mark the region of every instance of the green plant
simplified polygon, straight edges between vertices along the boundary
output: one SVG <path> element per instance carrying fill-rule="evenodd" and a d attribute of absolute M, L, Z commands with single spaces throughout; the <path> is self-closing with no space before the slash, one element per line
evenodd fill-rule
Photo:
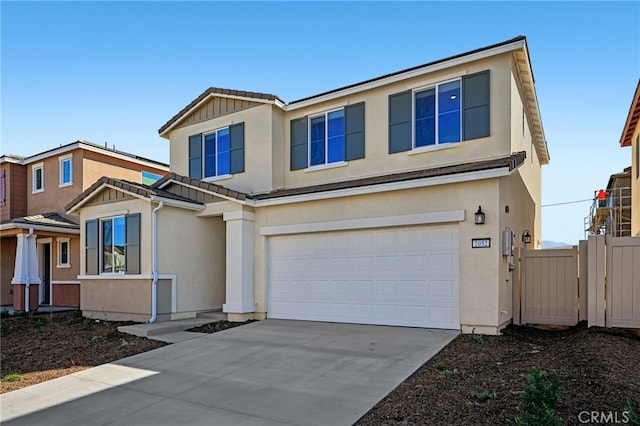
<path fill-rule="evenodd" d="M 120 340 L 120 345 L 119 345 L 122 349 L 122 347 L 126 347 L 131 346 L 136 344 L 133 342 L 127 341 L 126 339 L 122 338 Z"/>
<path fill-rule="evenodd" d="M 541 425 L 546 425 L 551 426 L 562 425 L 562 419 L 554 412 L 560 399 L 560 380 L 556 371 L 549 372 L 542 369 L 534 368 L 533 372 L 527 377 L 522 396 L 522 402 L 518 409 L 515 424 L 528 426 Z"/>
<path fill-rule="evenodd" d="M 630 423 L 636 425 L 640 425 L 640 383 L 637 383 L 638 391 L 637 399 L 635 398 L 635 402 L 632 398 L 627 398 L 624 411 L 626 412 Z"/>
<path fill-rule="evenodd" d="M 455 369 L 448 369 L 440 370 L 438 373 L 443 376 L 449 376 L 457 374 L 459 372 L 457 368 L 453 368 Z"/>
<path fill-rule="evenodd" d="M 473 328 L 472 331 L 472 333 L 468 335 L 469 338 L 476 343 L 480 344 L 484 344 L 484 340 L 482 336 L 475 333 L 475 328 Z"/>
<path fill-rule="evenodd" d="M 97 335 L 93 335 L 95 336 L 92 336 L 91 341 L 93 343 L 97 343 L 101 338 L 101 337 Z"/>
<path fill-rule="evenodd" d="M 472 391 L 471 393 L 471 397 L 475 399 L 479 402 L 483 402 L 489 399 L 496 399 L 497 395 L 495 391 L 489 391 L 485 389 L 486 390 L 480 391 Z"/>
<path fill-rule="evenodd" d="M 34 329 L 38 330 L 42 327 L 43 323 L 42 320 L 38 319 L 34 321 L 32 321 L 31 325 Z"/>
<path fill-rule="evenodd" d="M 22 376 L 18 374 L 12 373 L 13 374 L 8 374 L 4 376 L 2 380 L 6 382 L 13 382 L 20 381 L 22 378 Z"/>

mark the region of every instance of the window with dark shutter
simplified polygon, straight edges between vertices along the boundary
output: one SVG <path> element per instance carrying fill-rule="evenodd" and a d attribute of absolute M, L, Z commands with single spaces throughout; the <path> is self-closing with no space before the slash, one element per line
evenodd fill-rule
<path fill-rule="evenodd" d="M 97 275 L 99 268 L 99 252 L 98 248 L 99 242 L 99 233 L 98 220 L 94 219 L 95 220 L 89 220 L 85 222 L 85 273 L 88 275 Z"/>
<path fill-rule="evenodd" d="M 141 247 L 140 240 L 141 216 L 140 213 L 126 215 L 125 227 L 126 231 L 125 250 L 125 274 L 140 274 L 140 263 Z"/>
<path fill-rule="evenodd" d="M 364 158 L 365 154 L 365 137 L 364 127 L 365 123 L 364 114 L 364 102 L 344 107 L 345 117 L 345 154 L 344 159 L 347 161 Z"/>
<path fill-rule="evenodd" d="M 490 136 L 490 107 L 489 96 L 490 92 L 489 87 L 489 70 L 462 77 L 463 101 L 463 140 L 485 137 Z"/>
<path fill-rule="evenodd" d="M 202 135 L 200 134 L 189 136 L 189 177 L 196 179 L 202 179 Z"/>
<path fill-rule="evenodd" d="M 291 128 L 290 141 L 291 139 L 290 148 L 291 146 L 290 159 L 290 169 L 293 170 L 303 169 L 307 167 L 308 153 L 308 121 L 307 117 L 292 120 L 290 124 Z"/>
<path fill-rule="evenodd" d="M 393 153 L 407 151 L 412 148 L 412 110 L 411 106 L 412 98 L 412 91 L 408 91 L 400 93 L 389 95 L 389 153 Z"/>
<path fill-rule="evenodd" d="M 5 174 L 5 170 L 0 170 L 0 207 L 4 207 L 6 204 L 6 187 Z"/>
<path fill-rule="evenodd" d="M 244 123 L 240 123 L 229 126 L 230 138 L 230 172 L 231 174 L 244 172 L 244 168 L 245 164 L 244 159 Z"/>

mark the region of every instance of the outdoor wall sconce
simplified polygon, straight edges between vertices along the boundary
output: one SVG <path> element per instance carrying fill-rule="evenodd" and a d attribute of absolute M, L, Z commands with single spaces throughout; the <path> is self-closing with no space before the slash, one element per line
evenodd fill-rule
<path fill-rule="evenodd" d="M 531 236 L 528 230 L 525 230 L 522 235 L 522 240 L 524 244 L 530 244 L 531 242 Z"/>
<path fill-rule="evenodd" d="M 477 211 L 475 214 L 475 224 L 477 225 L 481 225 L 485 224 L 485 213 L 481 211 L 481 206 L 479 206 Z"/>

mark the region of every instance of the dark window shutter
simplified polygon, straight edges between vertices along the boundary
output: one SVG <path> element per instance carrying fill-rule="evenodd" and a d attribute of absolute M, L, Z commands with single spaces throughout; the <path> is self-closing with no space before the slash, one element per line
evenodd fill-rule
<path fill-rule="evenodd" d="M 230 172 L 231 174 L 244 172 L 244 164 L 245 166 L 244 157 L 244 122 L 232 125 L 229 127 L 230 141 Z"/>
<path fill-rule="evenodd" d="M 4 207 L 6 204 L 6 187 L 5 170 L 0 170 L 0 207 Z"/>
<path fill-rule="evenodd" d="M 85 273 L 88 275 L 97 275 L 98 273 L 99 258 L 98 247 L 99 243 L 98 228 L 98 219 L 90 220 L 85 222 Z"/>
<path fill-rule="evenodd" d="M 411 103 L 412 99 L 412 91 L 408 91 L 400 93 L 389 95 L 389 153 L 393 153 L 410 150 L 412 146 L 412 125 L 411 121 L 412 113 Z"/>
<path fill-rule="evenodd" d="M 463 119 L 463 140 L 485 137 L 490 136 L 490 79 L 489 70 L 462 77 Z"/>
<path fill-rule="evenodd" d="M 308 121 L 306 116 L 295 120 L 292 120 L 290 124 L 291 128 L 290 141 L 290 169 L 292 170 L 303 169 L 307 167 L 308 161 L 308 129 L 307 131 Z"/>
<path fill-rule="evenodd" d="M 125 230 L 126 234 L 125 238 L 125 260 L 126 274 L 140 274 L 140 239 L 141 217 L 140 213 L 126 215 L 125 224 Z"/>
<path fill-rule="evenodd" d="M 364 158 L 365 154 L 365 147 L 364 126 L 365 122 L 364 117 L 364 102 L 344 107 L 345 119 L 345 159 L 346 161 Z"/>
<path fill-rule="evenodd" d="M 202 134 L 195 135 L 189 136 L 189 177 L 196 179 L 202 179 Z"/>

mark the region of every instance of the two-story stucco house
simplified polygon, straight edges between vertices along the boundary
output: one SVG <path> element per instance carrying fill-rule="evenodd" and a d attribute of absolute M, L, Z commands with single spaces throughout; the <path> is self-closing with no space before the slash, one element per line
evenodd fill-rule
<path fill-rule="evenodd" d="M 103 177 L 67 206 L 68 214 L 78 214 L 81 227 L 81 308 L 86 316 L 151 321 L 192 317 L 204 310 L 223 310 L 231 320 L 274 318 L 461 329 L 465 332 L 496 333 L 512 319 L 512 245 L 522 245 L 523 235 L 531 236 L 530 248 L 541 246 L 541 166 L 549 161 L 525 36 L 287 103 L 274 95 L 210 87 L 159 129 L 159 134 L 170 141 L 170 173 L 150 187 Z M 120 245 L 106 244 L 119 232 Z"/>
<path fill-rule="evenodd" d="M 3 306 L 12 306 L 16 310 L 35 310 L 40 305 L 74 307 L 80 306 L 80 284 L 77 278 L 80 272 L 80 253 L 79 226 L 73 217 L 66 216 L 65 206 L 100 177 L 106 175 L 141 183 L 152 183 L 168 172 L 168 165 L 84 141 L 78 141 L 27 157 L 0 155 L 0 241 L 1 245 L 0 300 Z"/>

